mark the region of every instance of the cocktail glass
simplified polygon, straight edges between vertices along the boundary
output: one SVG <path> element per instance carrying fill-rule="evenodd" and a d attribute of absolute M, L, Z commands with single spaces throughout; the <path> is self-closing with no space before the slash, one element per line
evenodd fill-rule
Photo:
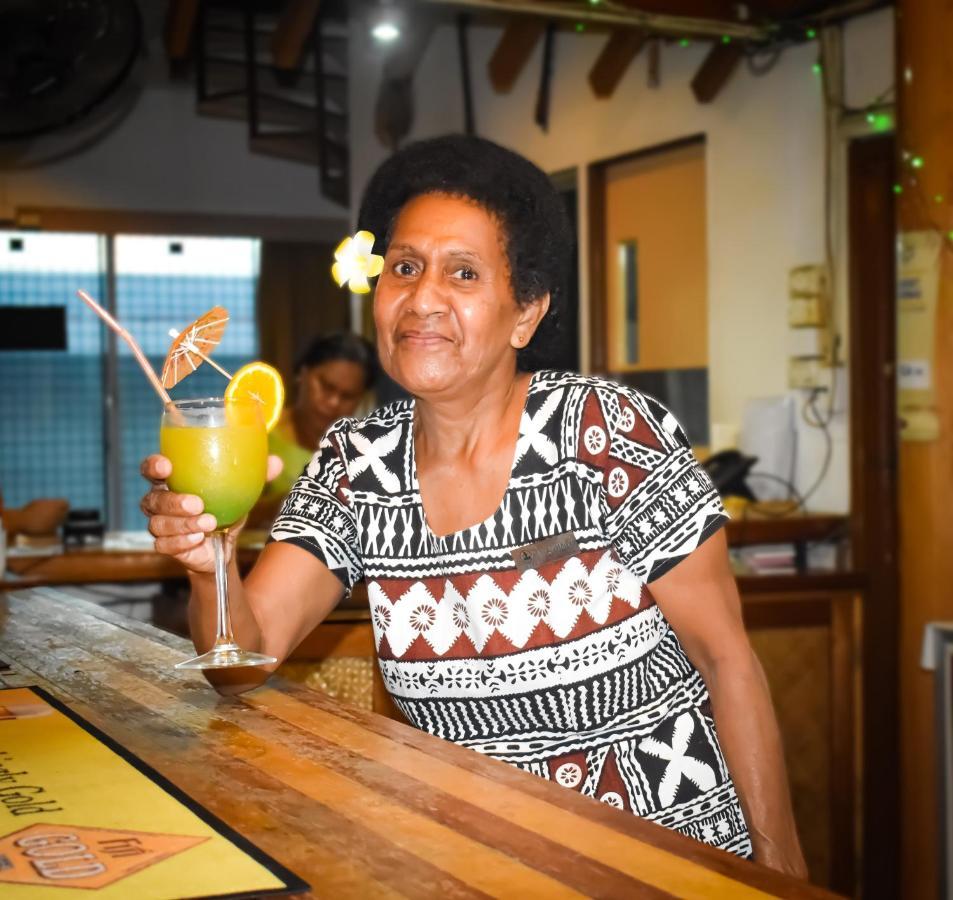
<path fill-rule="evenodd" d="M 163 413 L 160 435 L 160 450 L 171 462 L 173 471 L 167 483 L 172 491 L 200 496 L 206 512 L 216 517 L 217 529 L 212 533 L 217 601 L 217 635 L 213 647 L 205 653 L 176 665 L 176 669 L 211 669 L 261 665 L 277 662 L 274 657 L 242 649 L 234 640 L 229 610 L 225 542 L 228 529 L 243 518 L 258 500 L 265 482 L 267 463 L 267 436 L 260 405 L 256 400 L 228 400 L 219 397 L 177 401 Z"/>

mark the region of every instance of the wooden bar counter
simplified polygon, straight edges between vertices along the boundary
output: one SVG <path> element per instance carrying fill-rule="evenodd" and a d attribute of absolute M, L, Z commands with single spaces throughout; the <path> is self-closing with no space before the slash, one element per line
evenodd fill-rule
<path fill-rule="evenodd" d="M 545 781 L 380 716 L 346 707 L 317 693 L 279 681 L 239 698 L 221 698 L 195 673 L 177 673 L 172 666 L 192 650 L 184 640 L 70 596 L 65 589 L 39 588 L 0 596 L 0 657 L 9 667 L 0 673 L 4 686 L 40 685 L 148 763 L 196 800 L 311 884 L 314 897 L 544 897 L 821 898 L 830 894 L 720 852 Z"/>

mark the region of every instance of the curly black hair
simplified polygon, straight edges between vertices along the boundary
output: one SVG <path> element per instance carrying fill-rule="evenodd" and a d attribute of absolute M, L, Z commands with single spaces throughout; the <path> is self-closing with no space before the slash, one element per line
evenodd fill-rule
<path fill-rule="evenodd" d="M 563 202 L 547 175 L 524 157 L 489 140 L 465 135 L 449 135 L 408 144 L 381 164 L 365 188 L 358 219 L 359 228 L 370 231 L 376 236 L 375 253 L 385 254 L 398 214 L 408 201 L 425 194 L 441 193 L 472 200 L 497 219 L 502 228 L 509 265 L 511 286 L 516 301 L 523 306 L 549 292 L 550 306 L 529 344 L 518 352 L 517 365 L 523 372 L 544 368 L 557 343 L 564 309 L 573 243 L 572 229 Z"/>

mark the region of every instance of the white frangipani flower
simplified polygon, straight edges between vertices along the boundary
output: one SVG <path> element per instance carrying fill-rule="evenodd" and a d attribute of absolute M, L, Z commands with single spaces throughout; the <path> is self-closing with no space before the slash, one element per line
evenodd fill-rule
<path fill-rule="evenodd" d="M 383 257 L 372 253 L 375 237 L 372 232 L 361 230 L 352 237 L 347 237 L 339 244 L 334 253 L 335 262 L 331 270 L 332 276 L 340 287 L 347 283 L 352 292 L 361 294 L 370 292 L 369 279 L 379 275 L 383 268 Z"/>

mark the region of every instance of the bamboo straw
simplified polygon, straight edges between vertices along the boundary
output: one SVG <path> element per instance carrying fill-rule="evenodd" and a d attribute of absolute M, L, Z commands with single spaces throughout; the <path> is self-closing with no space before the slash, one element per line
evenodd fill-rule
<path fill-rule="evenodd" d="M 113 331 L 127 343 L 144 372 L 165 406 L 174 407 L 171 398 L 161 383 L 135 339 L 114 317 L 83 290 L 78 290 L 77 294 L 96 314 L 100 316 Z"/>

